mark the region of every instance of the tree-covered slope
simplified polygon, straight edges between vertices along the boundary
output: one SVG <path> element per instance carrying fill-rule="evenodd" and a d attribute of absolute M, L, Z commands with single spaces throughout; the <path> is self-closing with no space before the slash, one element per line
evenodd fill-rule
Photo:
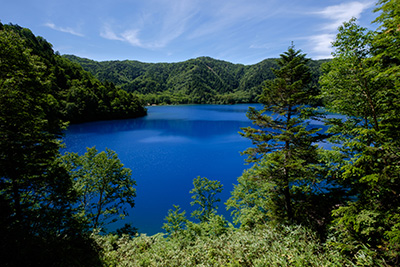
<path fill-rule="evenodd" d="M 220 103 L 218 104 L 256 102 L 259 95 L 264 81 L 275 78 L 271 68 L 277 68 L 276 59 L 266 59 L 257 64 L 251 65 L 236 64 L 207 57 L 201 57 L 177 63 L 144 63 L 130 60 L 120 61 L 107 61 L 99 62 L 71 55 L 63 55 L 68 59 L 79 64 L 86 70 L 90 72 L 97 78 L 102 81 L 108 80 L 128 92 L 134 92 L 142 96 L 147 103 L 166 103 L 170 104 L 189 103 Z M 310 61 L 310 67 L 313 73 L 313 86 L 317 88 L 317 83 L 320 73 L 319 69 L 323 61 Z"/>
<path fill-rule="evenodd" d="M 97 120 L 131 118 L 145 115 L 146 111 L 142 104 L 141 100 L 135 95 L 127 92 L 116 87 L 110 82 L 101 82 L 90 73 L 86 71 L 78 64 L 70 61 L 54 52 L 51 44 L 46 41 L 43 37 L 35 36 L 29 29 L 21 27 L 17 25 L 0 25 L 0 30 L 15 33 L 22 41 L 26 50 L 30 52 L 30 56 L 36 58 L 39 62 L 44 74 L 40 73 L 42 79 L 46 81 L 45 86 L 49 87 L 51 96 L 58 106 L 58 116 L 65 121 L 76 122 L 81 122 Z M 5 70 L 10 69 L 8 66 L 3 66 Z M 7 75 L 11 77 L 14 74 L 8 73 Z M 44 90 L 44 88 L 36 88 L 39 90 Z"/>

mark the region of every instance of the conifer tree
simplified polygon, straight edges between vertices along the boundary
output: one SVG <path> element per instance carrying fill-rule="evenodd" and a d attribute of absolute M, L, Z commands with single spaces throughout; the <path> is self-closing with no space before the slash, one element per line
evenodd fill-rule
<path fill-rule="evenodd" d="M 376 21 L 382 24 L 376 31 L 370 31 L 357 25 L 355 18 L 342 25 L 333 44 L 335 51 L 333 60 L 325 66 L 325 72 L 321 79 L 322 91 L 328 110 L 343 114 L 345 118 L 331 120 L 331 132 L 335 133 L 335 140 L 341 143 L 338 149 L 346 159 L 341 165 L 340 181 L 349 189 L 348 194 L 352 197 L 350 201 L 334 210 L 335 218 L 333 228 L 337 236 L 336 243 L 341 249 L 354 255 L 363 250 L 376 259 L 383 256 L 389 265 L 399 261 L 400 251 L 399 241 L 400 237 L 400 174 L 399 125 L 400 121 L 399 104 L 399 81 L 400 13 L 398 1 L 382 0 L 378 9 L 381 13 Z"/>
<path fill-rule="evenodd" d="M 34 262 L 39 265 L 48 266 L 65 260 L 71 264 L 77 259 L 66 260 L 65 254 L 76 255 L 88 254 L 87 260 L 93 256 L 90 241 L 83 236 L 81 225 L 72 218 L 72 203 L 76 200 L 69 175 L 59 163 L 60 138 L 63 124 L 57 115 L 57 100 L 50 94 L 49 81 L 44 73 L 46 68 L 40 58 L 32 54 L 26 43 L 18 34 L 0 27 L 0 208 L 0 257 L 4 266 L 26 266 Z"/>
<path fill-rule="evenodd" d="M 322 168 L 321 158 L 319 155 L 317 142 L 324 138 L 320 128 L 309 125 L 309 119 L 319 119 L 323 116 L 315 109 L 308 106 L 314 95 L 314 91 L 310 84 L 311 75 L 307 65 L 308 59 L 292 45 L 278 60 L 279 69 L 273 69 L 276 78 L 265 83 L 260 101 L 265 107 L 261 110 L 250 108 L 247 115 L 256 127 L 243 128 L 241 135 L 251 140 L 254 146 L 243 152 L 248 155 L 248 161 L 257 164 L 241 177 L 228 203 L 229 207 L 236 208 L 238 217 L 252 210 L 252 216 L 263 214 L 261 221 L 269 221 L 275 224 L 288 223 L 309 223 L 318 221 L 323 216 L 317 212 L 319 205 L 317 198 L 327 191 L 319 190 L 318 186 L 324 178 L 318 175 Z"/>

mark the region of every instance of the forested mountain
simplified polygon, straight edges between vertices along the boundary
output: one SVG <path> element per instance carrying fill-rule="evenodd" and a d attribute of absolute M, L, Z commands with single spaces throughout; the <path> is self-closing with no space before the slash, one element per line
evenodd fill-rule
<path fill-rule="evenodd" d="M 51 44 L 46 41 L 43 37 L 35 36 L 29 29 L 21 27 L 17 25 L 0 25 L 4 32 L 11 32 L 17 35 L 12 38 L 18 38 L 23 44 L 29 56 L 37 61 L 38 67 L 37 75 L 45 81 L 40 90 L 48 90 L 49 95 L 57 102 L 57 116 L 65 121 L 76 122 L 81 122 L 97 120 L 112 119 L 131 118 L 145 115 L 146 111 L 143 106 L 141 100 L 136 96 L 123 90 L 116 88 L 113 84 L 106 81 L 101 82 L 88 72 L 83 69 L 80 65 L 72 62 L 54 52 Z M 14 74 L 7 72 L 10 68 L 4 64 L 4 70 L 3 75 L 7 77 Z M 12 53 L 13 47 L 9 47 L 8 53 Z"/>
<path fill-rule="evenodd" d="M 277 68 L 276 59 L 266 59 L 257 64 L 251 65 L 236 64 L 207 57 L 201 57 L 177 63 L 144 63 L 130 60 L 120 61 L 107 61 L 99 62 L 71 55 L 63 55 L 68 59 L 79 64 L 101 81 L 109 81 L 129 92 L 134 92 L 141 96 L 147 103 L 156 104 L 162 103 L 169 104 L 198 103 L 209 103 L 224 104 L 257 102 L 257 98 L 261 94 L 263 81 L 275 78 L 271 68 Z M 327 60 L 310 61 L 309 66 L 312 70 L 313 78 L 312 86 L 317 89 L 318 85 L 317 81 L 320 75 L 320 65 Z"/>
<path fill-rule="evenodd" d="M 302 52 L 291 47 L 276 60 L 267 60 L 252 66 L 237 65 L 208 58 L 198 58 L 179 63 L 150 64 L 131 61 L 98 62 L 54 53 L 50 44 L 41 37 L 34 36 L 30 30 L 14 25 L 0 25 L 0 257 L 2 266 L 303 266 L 399 266 L 400 260 L 400 8 L 399 0 L 380 0 L 376 6 L 378 28 L 373 31 L 361 27 L 354 18 L 340 26 L 333 45 L 334 58 L 319 70 L 320 61 L 309 61 Z M 195 208 L 190 220 L 177 204 L 165 216 L 164 232 L 153 236 L 137 235 L 135 227 L 128 224 L 110 234 L 100 234 L 103 226 L 126 215 L 125 203 L 133 207 L 136 194 L 135 181 L 113 151 L 98 152 L 95 148 L 88 148 L 84 156 L 73 153 L 60 154 L 62 133 L 66 121 L 78 122 L 99 119 L 123 118 L 144 115 L 145 111 L 137 95 L 142 95 L 150 103 L 231 103 L 258 100 L 263 106 L 262 110 L 249 109 L 247 114 L 254 126 L 241 129 L 241 134 L 253 143 L 244 153 L 253 165 L 243 172 L 225 205 L 232 211 L 234 225 L 218 213 L 216 206 L 222 186 L 218 181 L 200 177 L 193 180 L 192 203 Z M 314 142 L 327 140 L 334 146 L 330 151 L 322 148 Z M 321 120 L 321 127 L 313 127 L 309 119 Z M 314 106 L 315 101 L 324 101 L 325 110 Z M 331 118 L 325 112 L 340 114 Z M 329 129 L 322 134 L 322 123 Z M 320 89 L 315 85 L 319 75 Z"/>
<path fill-rule="evenodd" d="M 61 157 L 61 140 L 67 122 L 81 122 L 95 120 L 131 118 L 146 115 L 146 110 L 138 97 L 121 89 L 117 89 L 112 83 L 100 81 L 80 66 L 54 53 L 51 44 L 41 37 L 37 37 L 28 29 L 15 25 L 4 25 L 0 23 L 0 256 L 2 266 L 31 266 L 32 262 L 38 266 L 100 266 L 96 249 L 90 237 L 93 227 L 98 227 L 107 219 L 119 218 L 124 215 L 119 206 L 122 202 L 114 203 L 114 198 L 125 198 L 132 208 L 134 204 L 135 190 L 130 170 L 124 167 L 112 150 L 98 153 L 95 148 L 88 149 L 88 153 L 81 157 L 71 154 Z M 100 195 L 96 209 L 86 208 L 91 206 L 78 204 Z M 86 179 L 88 172 L 97 179 Z"/>

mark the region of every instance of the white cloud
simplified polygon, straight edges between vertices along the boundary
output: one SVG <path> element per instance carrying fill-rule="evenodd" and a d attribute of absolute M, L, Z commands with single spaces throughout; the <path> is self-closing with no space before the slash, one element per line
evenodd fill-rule
<path fill-rule="evenodd" d="M 125 21 L 119 21 L 118 25 L 128 25 L 123 29 L 118 31 L 120 32 L 113 31 L 110 24 L 105 24 L 100 34 L 102 38 L 127 42 L 133 46 L 149 49 L 154 49 L 163 48 L 186 32 L 188 23 L 190 23 L 190 19 L 196 14 L 197 1 L 190 1 L 182 0 L 169 2 L 153 0 L 154 1 L 149 0 L 146 2 L 147 6 L 143 7 L 140 12 L 134 14 Z M 115 26 L 115 28 L 121 29 L 121 26 Z"/>
<path fill-rule="evenodd" d="M 113 40 L 123 41 L 135 46 L 150 49 L 157 49 L 164 48 L 179 38 L 181 38 L 181 42 L 191 42 L 195 39 L 202 41 L 206 38 L 216 35 L 222 37 L 231 34 L 235 34 L 245 27 L 254 22 L 261 22 L 282 11 L 283 7 L 275 0 L 263 1 L 265 0 L 252 0 L 248 1 L 238 0 L 223 1 L 207 0 L 175 0 L 171 1 L 155 0 L 148 0 L 145 2 L 141 3 L 140 9 L 132 12 L 130 17 L 120 18 L 112 23 L 104 26 L 101 32 L 101 37 Z"/>
<path fill-rule="evenodd" d="M 336 30 L 344 22 L 349 21 L 352 17 L 359 18 L 364 10 L 373 6 L 374 2 L 352 2 L 348 3 L 344 3 L 339 5 L 329 6 L 320 11 L 316 12 L 315 14 L 319 15 L 331 21 L 326 24 L 324 28 L 328 30 Z"/>
<path fill-rule="evenodd" d="M 343 24 L 343 22 L 349 21 L 353 17 L 360 18 L 362 13 L 367 9 L 373 6 L 375 3 L 370 1 L 364 2 L 354 1 L 356 2 L 345 3 L 337 5 L 329 6 L 319 11 L 311 13 L 321 17 L 329 21 L 320 25 L 320 27 L 318 30 L 322 33 L 311 36 L 307 38 L 311 45 L 314 56 L 315 59 L 328 58 L 332 57 L 332 42 L 334 41 L 338 27 Z"/>
<path fill-rule="evenodd" d="M 126 41 L 133 46 L 144 47 L 145 47 L 142 43 L 138 36 L 139 34 L 139 30 L 137 29 L 132 29 L 126 31 L 121 34 L 122 40 Z"/>
<path fill-rule="evenodd" d="M 111 27 L 107 24 L 106 26 L 105 24 L 100 34 L 100 36 L 106 39 L 113 40 L 125 41 L 124 40 L 124 38 L 117 36 L 117 34 L 112 31 Z"/>
<path fill-rule="evenodd" d="M 210 1 L 206 4 L 202 6 L 207 8 L 198 7 L 201 11 L 201 16 L 206 22 L 199 25 L 190 35 L 191 38 L 198 38 L 213 34 L 218 34 L 222 32 L 226 34 L 226 30 L 244 27 L 248 22 L 259 22 L 264 21 L 280 13 L 285 10 L 283 6 L 273 0 L 265 1 L 252 0 L 252 1 L 235 0 L 225 1 L 217 1 Z"/>
<path fill-rule="evenodd" d="M 139 31 L 138 29 L 133 29 L 127 30 L 121 33 L 116 33 L 112 30 L 110 25 L 106 24 L 103 28 L 100 34 L 100 36 L 106 39 L 127 42 L 133 46 L 142 47 L 143 47 L 143 45 L 138 37 Z"/>
<path fill-rule="evenodd" d="M 71 28 L 67 27 L 65 28 L 56 26 L 54 23 L 48 22 L 50 23 L 46 23 L 45 26 L 50 28 L 54 30 L 62 32 L 67 33 L 78 36 L 83 37 L 84 35 L 78 32 Z"/>
<path fill-rule="evenodd" d="M 161 33 L 163 37 L 161 43 L 167 43 L 172 40 L 182 35 L 185 31 L 192 18 L 196 15 L 197 11 L 197 1 L 188 1 L 182 0 L 184 1 L 178 1 L 173 4 L 169 4 L 170 11 L 167 11 L 162 23 Z"/>
<path fill-rule="evenodd" d="M 314 59 L 323 59 L 330 58 L 332 57 L 331 52 L 332 52 L 332 48 L 331 44 L 334 40 L 335 38 L 335 34 L 331 34 L 327 33 L 328 34 L 322 34 L 309 37 L 310 44 L 311 42 L 312 44 L 312 49 L 316 55 L 315 54 Z"/>

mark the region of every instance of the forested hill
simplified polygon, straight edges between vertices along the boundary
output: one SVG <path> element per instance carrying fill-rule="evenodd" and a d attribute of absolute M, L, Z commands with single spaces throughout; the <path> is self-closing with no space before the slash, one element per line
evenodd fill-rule
<path fill-rule="evenodd" d="M 21 80 L 16 73 L 26 73 L 27 64 L 31 64 L 35 67 L 29 73 L 31 79 L 36 79 L 41 80 L 41 84 L 34 90 L 39 90 L 44 94 L 48 94 L 48 100 L 53 102 L 51 106 L 56 107 L 55 110 L 49 111 L 50 115 L 59 117 L 60 119 L 74 123 L 98 120 L 132 118 L 142 116 L 146 114 L 146 110 L 143 106 L 143 102 L 137 96 L 116 87 L 111 83 L 107 82 L 101 82 L 91 74 L 83 69 L 79 64 L 74 63 L 54 52 L 51 44 L 42 37 L 34 35 L 29 29 L 21 27 L 17 25 L 2 25 L 0 22 L 0 32 L 2 32 L 0 41 L 5 47 L 3 51 L 0 51 L 0 58 L 1 68 L 0 79 L 13 80 Z M 18 62 L 11 62 L 12 54 Z M 19 51 L 17 47 L 23 47 L 24 52 Z M 30 63 L 24 64 L 24 60 Z"/>
<path fill-rule="evenodd" d="M 227 104 L 256 102 L 262 90 L 262 84 L 266 80 L 275 78 L 271 68 L 277 68 L 276 59 L 266 59 L 257 64 L 251 65 L 236 64 L 207 57 L 201 57 L 177 63 L 145 63 L 131 60 L 119 61 L 106 61 L 100 62 L 71 55 L 63 55 L 68 59 L 79 64 L 101 81 L 109 81 L 129 92 L 134 92 L 141 96 L 148 103 L 180 104 L 189 103 L 204 103 Z M 313 76 L 313 86 L 318 91 L 318 79 L 320 75 L 320 65 L 327 60 L 309 61 Z"/>

